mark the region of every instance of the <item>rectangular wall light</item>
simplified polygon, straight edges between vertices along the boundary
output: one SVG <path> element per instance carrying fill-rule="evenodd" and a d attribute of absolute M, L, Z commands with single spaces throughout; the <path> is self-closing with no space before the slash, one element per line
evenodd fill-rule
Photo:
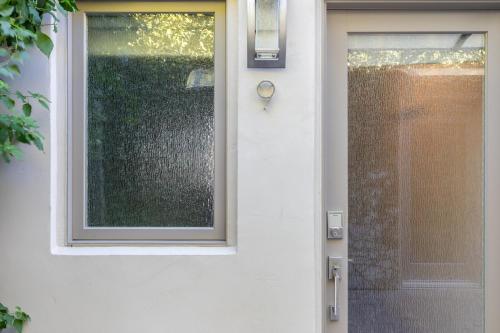
<path fill-rule="evenodd" d="M 286 68 L 286 21 L 287 7 L 286 0 L 248 0 L 248 32 L 247 41 L 248 55 L 247 64 L 249 68 Z"/>

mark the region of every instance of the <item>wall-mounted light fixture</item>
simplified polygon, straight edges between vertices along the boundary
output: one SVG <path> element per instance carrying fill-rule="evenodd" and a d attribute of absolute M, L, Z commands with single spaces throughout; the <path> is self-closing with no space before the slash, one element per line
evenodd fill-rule
<path fill-rule="evenodd" d="M 287 5 L 286 0 L 248 0 L 248 22 L 247 51 L 248 57 L 247 64 L 249 68 L 286 68 L 286 21 Z"/>

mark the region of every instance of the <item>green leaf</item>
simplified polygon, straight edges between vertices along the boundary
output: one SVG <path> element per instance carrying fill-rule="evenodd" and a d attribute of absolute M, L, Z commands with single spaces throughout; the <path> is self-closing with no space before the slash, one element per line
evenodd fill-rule
<path fill-rule="evenodd" d="M 46 100 L 42 99 L 38 99 L 39 104 L 43 106 L 41 107 L 43 107 L 48 110 L 50 109 L 48 104 Z"/>
<path fill-rule="evenodd" d="M 20 17 L 22 21 L 25 21 L 28 17 L 28 9 L 26 0 L 17 0 L 16 9 L 16 10 Z"/>
<path fill-rule="evenodd" d="M 7 141 L 8 139 L 8 130 L 5 128 L 0 128 L 0 144 L 1 144 Z"/>
<path fill-rule="evenodd" d="M 19 319 L 15 319 L 12 326 L 16 331 L 18 333 L 22 333 L 24 324 L 24 321 Z"/>
<path fill-rule="evenodd" d="M 34 98 L 39 99 L 43 99 L 47 101 L 49 100 L 43 95 L 42 94 L 33 92 L 28 90 L 28 93 L 32 95 Z"/>
<path fill-rule="evenodd" d="M 12 29 L 12 26 L 10 22 L 11 21 L 6 18 L 2 18 L 1 20 L 0 18 L 0 29 L 4 35 L 9 36 L 15 36 L 15 30 Z"/>
<path fill-rule="evenodd" d="M 31 15 L 32 21 L 35 25 L 37 25 L 41 24 L 42 19 L 39 13 L 35 7 L 29 6 L 28 10 L 30 15 Z"/>
<path fill-rule="evenodd" d="M 15 101 L 11 98 L 7 96 L 0 96 L 0 98 L 3 103 L 9 110 L 14 108 L 15 106 Z"/>
<path fill-rule="evenodd" d="M 36 35 L 37 36 L 36 40 L 36 44 L 39 49 L 43 53 L 48 57 L 49 57 L 54 46 L 52 41 L 49 36 L 39 31 Z"/>
<path fill-rule="evenodd" d="M 0 76 L 2 76 L 7 77 L 12 79 L 13 78 L 13 74 L 5 68 L 0 68 Z"/>
<path fill-rule="evenodd" d="M 17 141 L 25 144 L 29 144 L 30 142 L 30 140 L 27 134 L 25 133 L 18 133 L 20 134 L 16 134 L 16 139 Z"/>
<path fill-rule="evenodd" d="M 4 114 L 0 114 L 0 125 L 2 125 L 7 128 L 8 127 L 10 127 L 11 123 L 10 115 Z M 1 314 L 1 310 L 0 308 L 0 312 Z"/>
<path fill-rule="evenodd" d="M 43 145 L 42 138 L 38 136 L 37 136 L 33 138 L 33 142 L 36 147 L 41 151 L 43 151 Z"/>
<path fill-rule="evenodd" d="M 12 64 L 11 65 L 0 67 L 0 75 L 6 76 L 7 77 L 12 78 L 16 75 L 18 75 L 20 74 L 20 70 L 18 66 L 19 65 Z"/>
<path fill-rule="evenodd" d="M 23 112 L 26 116 L 30 116 L 32 111 L 32 107 L 31 104 L 27 103 L 25 103 L 24 105 L 23 103 L 22 110 Z"/>
<path fill-rule="evenodd" d="M 12 12 L 13 14 L 14 8 L 13 6 L 10 6 L 0 10 L 0 16 L 5 17 L 11 16 Z"/>
<path fill-rule="evenodd" d="M 18 75 L 20 75 L 20 70 L 18 66 L 14 64 L 8 66 L 8 70 L 12 73 Z"/>
<path fill-rule="evenodd" d="M 14 315 L 16 319 L 19 319 L 25 322 L 26 320 L 27 322 L 30 318 L 29 315 L 24 312 L 19 306 L 16 306 Z"/>
<path fill-rule="evenodd" d="M 19 91 L 16 91 L 16 97 L 24 103 L 27 103 L 27 97 Z"/>
<path fill-rule="evenodd" d="M 15 31 L 17 36 L 22 39 L 30 45 L 32 44 L 32 41 L 29 39 L 33 39 L 37 38 L 37 35 L 32 31 L 31 30 L 18 27 L 17 26 Z M 18 39 L 18 45 L 20 41 Z"/>
<path fill-rule="evenodd" d="M 59 3 L 61 7 L 65 10 L 69 12 L 74 12 L 78 10 L 76 3 L 74 0 L 59 0 Z"/>
<path fill-rule="evenodd" d="M 8 90 L 10 87 L 6 82 L 0 79 L 0 91 L 3 90 Z M 3 94 L 5 94 L 4 92 Z"/>
<path fill-rule="evenodd" d="M 19 51 L 12 53 L 11 58 L 14 61 L 19 62 L 23 62 L 23 60 L 27 58 L 27 52 L 22 51 Z"/>

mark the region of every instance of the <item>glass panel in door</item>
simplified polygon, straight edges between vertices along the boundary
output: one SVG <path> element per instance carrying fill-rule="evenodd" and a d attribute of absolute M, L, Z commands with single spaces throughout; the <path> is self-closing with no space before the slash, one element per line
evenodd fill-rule
<path fill-rule="evenodd" d="M 471 333 L 484 331 L 483 259 L 483 160 L 484 77 L 486 55 L 484 34 L 457 33 L 443 34 L 378 34 L 357 33 L 348 35 L 348 108 L 349 274 L 349 333 L 429 332 Z"/>

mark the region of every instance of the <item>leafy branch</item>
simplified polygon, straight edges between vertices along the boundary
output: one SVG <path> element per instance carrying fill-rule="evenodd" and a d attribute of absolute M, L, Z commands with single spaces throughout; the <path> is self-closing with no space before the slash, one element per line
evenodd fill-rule
<path fill-rule="evenodd" d="M 31 115 L 33 102 L 36 102 L 48 111 L 50 102 L 46 97 L 38 93 L 17 91 L 13 92 L 7 81 L 13 79 L 21 74 L 19 67 L 28 56 L 28 50 L 35 45 L 47 58 L 51 53 L 54 45 L 49 36 L 42 32 L 42 26 L 51 25 L 56 33 L 58 20 L 56 15 L 58 11 L 62 13 L 77 11 L 75 0 L 0 0 L 0 103 L 7 112 L 0 114 L 0 155 L 6 162 L 10 162 L 13 158 L 18 158 L 23 154 L 17 144 L 21 143 L 34 146 L 43 152 L 43 136 L 38 130 L 38 125 Z M 53 18 L 53 23 L 43 23 L 43 19 L 46 14 Z"/>
<path fill-rule="evenodd" d="M 14 312 L 10 312 L 7 307 L 0 303 L 0 330 L 8 328 L 14 328 L 17 333 L 22 333 L 24 325 L 30 320 L 30 316 L 23 311 L 18 307 L 16 307 Z"/>
<path fill-rule="evenodd" d="M 0 103 L 3 107 L 0 113 L 0 158 L 8 162 L 21 156 L 21 150 L 17 147 L 18 143 L 36 146 L 39 150 L 43 151 L 43 136 L 38 130 L 38 125 L 31 115 L 33 107 L 31 103 L 36 102 L 43 107 L 48 110 L 50 101 L 43 95 L 35 92 L 29 92 L 13 91 L 6 80 L 12 80 L 21 74 L 20 66 L 28 56 L 28 52 L 31 47 L 35 46 L 48 57 L 54 46 L 49 36 L 42 32 L 44 15 L 50 15 L 54 20 L 50 24 L 55 32 L 57 31 L 57 12 L 64 13 L 77 11 L 75 0 L 0 0 Z M 14 328 L 17 333 L 22 333 L 25 323 L 30 320 L 30 316 L 18 307 L 12 312 L 0 302 L 0 330 Z"/>

